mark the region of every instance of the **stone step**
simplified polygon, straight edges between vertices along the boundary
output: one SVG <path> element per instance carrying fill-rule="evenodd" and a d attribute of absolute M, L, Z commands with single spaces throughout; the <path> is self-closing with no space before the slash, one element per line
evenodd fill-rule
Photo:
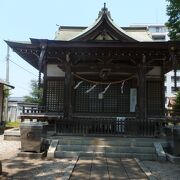
<path fill-rule="evenodd" d="M 95 145 L 112 146 L 130 146 L 134 147 L 132 146 L 141 147 L 151 147 L 153 146 L 153 142 L 146 141 L 126 140 L 128 141 L 122 140 L 115 140 L 109 141 L 111 140 L 94 139 L 91 140 L 87 139 L 59 139 L 59 144 L 62 145 Z"/>
<path fill-rule="evenodd" d="M 116 136 L 108 137 L 98 137 L 82 136 L 52 136 L 51 139 L 56 139 L 68 141 L 70 140 L 83 142 L 81 141 L 96 141 L 100 140 L 99 141 L 120 142 L 150 142 L 152 143 L 158 141 L 163 141 L 163 139 L 155 138 L 149 138 L 137 137 L 139 138 L 131 137 L 133 138 L 127 137 L 120 137 Z"/>
<path fill-rule="evenodd" d="M 155 148 L 151 146 L 152 147 L 143 147 L 127 146 L 112 146 L 92 145 L 77 145 L 71 144 L 73 145 L 58 145 L 57 147 L 57 151 L 81 151 L 88 152 L 86 151 L 98 152 L 102 152 L 109 153 L 113 152 L 122 153 L 153 153 L 151 154 L 155 153 Z"/>
<path fill-rule="evenodd" d="M 157 160 L 157 158 L 155 154 L 138 153 L 116 153 L 110 152 L 112 153 L 108 152 L 110 153 L 97 152 L 95 153 L 91 151 L 84 152 L 82 151 L 75 151 L 77 152 L 71 151 L 56 151 L 54 155 L 55 158 L 70 158 L 80 156 L 88 157 L 97 156 L 104 156 L 114 158 L 137 158 L 141 160 Z"/>
<path fill-rule="evenodd" d="M 164 141 L 162 140 L 151 138 L 131 138 L 109 137 L 68 137 L 63 136 L 65 137 L 58 138 L 59 142 L 56 149 L 55 154 L 54 154 L 56 158 L 65 157 L 86 156 L 98 156 L 117 157 L 121 157 L 138 158 L 144 160 L 157 160 L 157 158 L 156 151 L 154 146 L 154 142 L 160 142 Z"/>

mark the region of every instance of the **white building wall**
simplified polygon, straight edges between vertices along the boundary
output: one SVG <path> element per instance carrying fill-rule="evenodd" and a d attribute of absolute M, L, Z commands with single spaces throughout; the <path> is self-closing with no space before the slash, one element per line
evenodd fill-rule
<path fill-rule="evenodd" d="M 0 83 L 0 124 L 1 126 L 1 121 L 3 120 L 2 116 L 3 118 L 3 84 Z"/>
<path fill-rule="evenodd" d="M 47 67 L 47 76 L 50 77 L 65 77 L 65 73 L 55 64 L 48 64 Z"/>
<path fill-rule="evenodd" d="M 174 97 L 175 95 L 175 94 L 172 89 L 174 86 L 174 80 L 172 79 L 174 76 L 174 71 L 170 71 L 170 72 L 166 74 L 165 88 L 166 87 L 167 88 L 166 92 L 166 96 L 169 97 Z M 180 70 L 178 70 L 177 73 L 176 77 L 177 75 L 177 87 L 180 87 L 180 79 L 179 81 L 180 77 Z"/>

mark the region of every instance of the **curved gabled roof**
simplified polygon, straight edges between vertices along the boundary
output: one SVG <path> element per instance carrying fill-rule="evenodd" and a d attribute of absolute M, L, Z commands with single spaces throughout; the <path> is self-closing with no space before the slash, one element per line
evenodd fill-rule
<path fill-rule="evenodd" d="M 75 41 L 73 40 L 79 41 L 80 40 L 84 41 L 91 40 L 118 40 L 124 42 L 136 42 L 138 41 L 126 33 L 123 29 L 117 26 L 113 21 L 110 15 L 110 13 L 106 7 L 107 6 L 104 6 L 99 13 L 99 15 L 97 19 L 94 24 L 90 26 L 84 30 L 82 32 L 71 39 L 68 40 Z"/>

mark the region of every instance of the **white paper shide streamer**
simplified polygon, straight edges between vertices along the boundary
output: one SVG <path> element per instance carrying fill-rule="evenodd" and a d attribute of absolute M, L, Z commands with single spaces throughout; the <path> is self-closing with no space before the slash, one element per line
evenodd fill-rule
<path fill-rule="evenodd" d="M 111 84 L 112 83 L 108 84 L 108 85 L 104 90 L 102 93 L 103 94 L 107 93 L 106 92 L 109 88 Z"/>
<path fill-rule="evenodd" d="M 82 81 L 78 82 L 78 84 L 73 88 L 76 89 L 80 86 L 81 83 L 82 85 L 83 81 Z"/>
<path fill-rule="evenodd" d="M 108 84 L 108 85 L 104 90 L 104 91 L 99 93 L 98 97 L 99 99 L 103 99 L 103 96 L 109 88 L 111 84 L 112 83 Z"/>
<path fill-rule="evenodd" d="M 124 88 L 123 90 L 125 81 L 123 81 L 121 87 L 121 92 L 123 95 Z"/>
<path fill-rule="evenodd" d="M 93 90 L 96 86 L 96 84 L 94 85 L 89 89 L 84 93 L 88 93 Z"/>

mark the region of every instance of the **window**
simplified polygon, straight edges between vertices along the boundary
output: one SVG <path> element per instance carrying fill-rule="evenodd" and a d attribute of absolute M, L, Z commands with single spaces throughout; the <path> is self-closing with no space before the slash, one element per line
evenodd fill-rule
<path fill-rule="evenodd" d="M 160 29 L 160 27 L 156 27 L 156 32 L 160 32 L 161 27 Z"/>
<path fill-rule="evenodd" d="M 180 83 L 180 76 L 176 76 L 177 83 Z M 172 76 L 171 78 L 171 82 L 174 82 L 174 78 L 176 77 Z"/>
<path fill-rule="evenodd" d="M 155 40 L 165 40 L 165 35 L 152 35 L 152 39 Z"/>
<path fill-rule="evenodd" d="M 171 87 L 171 92 L 173 93 L 177 92 L 175 90 L 175 87 Z M 180 87 L 177 87 L 177 91 L 179 91 L 180 89 Z"/>

